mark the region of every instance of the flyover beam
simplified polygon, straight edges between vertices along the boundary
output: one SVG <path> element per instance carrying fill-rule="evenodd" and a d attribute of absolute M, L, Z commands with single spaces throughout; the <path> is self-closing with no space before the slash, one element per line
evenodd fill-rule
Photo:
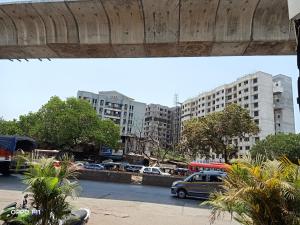
<path fill-rule="evenodd" d="M 45 1 L 35 0 L 25 2 L 0 4 L 0 59 L 59 58 L 149 57 L 200 56 L 284 55 L 295 54 L 295 41 L 294 28 L 289 21 L 287 0 L 281 0 L 63 0 L 51 0 Z"/>

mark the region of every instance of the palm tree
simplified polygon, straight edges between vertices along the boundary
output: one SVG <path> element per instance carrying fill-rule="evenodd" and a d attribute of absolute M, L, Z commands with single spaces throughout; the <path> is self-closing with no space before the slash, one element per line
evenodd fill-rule
<path fill-rule="evenodd" d="M 228 172 L 228 176 L 224 178 L 223 191 L 214 193 L 210 196 L 210 200 L 203 204 L 212 206 L 211 223 L 224 212 L 228 212 L 232 214 L 233 219 L 244 225 L 300 225 L 300 166 L 292 163 L 286 158 L 271 161 L 269 160 L 265 161 L 260 155 L 254 159 L 248 158 L 240 160 L 233 164 L 231 168 Z"/>
<path fill-rule="evenodd" d="M 31 166 L 24 176 L 23 181 L 29 187 L 24 191 L 28 191 L 32 193 L 32 207 L 41 210 L 40 215 L 34 218 L 36 220 L 36 224 L 47 225 L 57 225 L 59 220 L 70 213 L 71 206 L 67 200 L 67 196 L 76 197 L 79 189 L 79 185 L 76 179 L 76 168 L 70 164 L 69 158 L 64 156 L 59 166 L 55 166 L 55 160 L 51 158 L 42 158 L 31 161 Z M 75 179 L 72 181 L 69 179 Z"/>

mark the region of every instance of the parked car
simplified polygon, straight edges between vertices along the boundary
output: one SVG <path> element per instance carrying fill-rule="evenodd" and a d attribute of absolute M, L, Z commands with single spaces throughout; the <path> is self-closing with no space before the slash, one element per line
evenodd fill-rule
<path fill-rule="evenodd" d="M 177 168 L 174 170 L 174 174 L 177 175 L 184 176 L 188 175 L 189 171 L 189 169 L 185 168 Z"/>
<path fill-rule="evenodd" d="M 141 168 L 140 173 L 149 174 L 159 175 L 166 176 L 170 176 L 170 174 L 168 173 L 162 172 L 160 168 L 158 167 L 142 167 L 142 170 Z"/>
<path fill-rule="evenodd" d="M 171 190 L 171 194 L 176 196 L 180 198 L 185 198 L 189 196 L 193 197 L 197 197 L 206 199 L 208 198 L 210 193 L 215 192 L 213 191 L 221 190 L 222 179 L 221 178 L 226 176 L 226 173 L 219 171 L 202 171 L 193 174 L 183 180 L 176 181 L 172 183 Z"/>
<path fill-rule="evenodd" d="M 89 164 L 85 164 L 84 167 L 86 169 L 100 170 L 104 170 L 104 166 L 100 164 L 90 163 Z"/>
<path fill-rule="evenodd" d="M 126 171 L 128 172 L 132 172 L 139 173 L 140 171 L 143 167 L 142 165 L 127 165 L 125 168 Z"/>
<path fill-rule="evenodd" d="M 120 170 L 120 167 L 121 163 L 110 162 L 106 162 L 101 164 L 103 165 L 105 170 Z"/>

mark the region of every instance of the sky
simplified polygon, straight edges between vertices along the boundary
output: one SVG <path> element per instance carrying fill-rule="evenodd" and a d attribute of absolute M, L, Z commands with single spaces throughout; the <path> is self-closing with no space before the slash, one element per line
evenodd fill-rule
<path fill-rule="evenodd" d="M 298 74 L 295 56 L 254 56 L 244 57 L 197 57 L 175 58 L 144 58 L 122 59 L 57 59 L 38 61 L 40 60 L 19 61 L 0 60 L 0 117 L 9 120 L 16 118 L 31 111 L 35 112 L 53 96 L 58 96 L 64 99 L 68 97 L 76 96 L 78 90 L 94 92 L 116 90 L 138 101 L 148 103 L 155 103 L 174 107 L 174 94 L 178 94 L 179 101 L 183 101 L 204 91 L 208 91 L 220 85 L 232 82 L 244 75 L 258 71 L 266 72 L 273 75 L 282 74 L 292 77 L 293 81 L 294 104 L 296 131 L 300 133 L 300 117 L 299 108 L 296 102 L 297 89 L 296 85 Z"/>

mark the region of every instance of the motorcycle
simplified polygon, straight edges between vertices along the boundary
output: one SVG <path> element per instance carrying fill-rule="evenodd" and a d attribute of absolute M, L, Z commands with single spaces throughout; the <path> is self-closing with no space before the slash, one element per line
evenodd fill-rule
<path fill-rule="evenodd" d="M 22 204 L 18 205 L 16 201 L 10 204 L 5 207 L 4 208 L 0 214 L 0 220 L 4 221 L 3 225 L 37 225 L 41 223 L 37 222 L 33 222 L 36 216 L 40 215 L 42 212 L 42 210 L 28 207 L 28 194 L 26 194 L 23 199 Z M 59 221 L 59 225 L 82 225 L 87 224 L 90 217 L 90 210 L 88 209 L 82 208 L 78 210 L 71 210 L 69 214 Z"/>

